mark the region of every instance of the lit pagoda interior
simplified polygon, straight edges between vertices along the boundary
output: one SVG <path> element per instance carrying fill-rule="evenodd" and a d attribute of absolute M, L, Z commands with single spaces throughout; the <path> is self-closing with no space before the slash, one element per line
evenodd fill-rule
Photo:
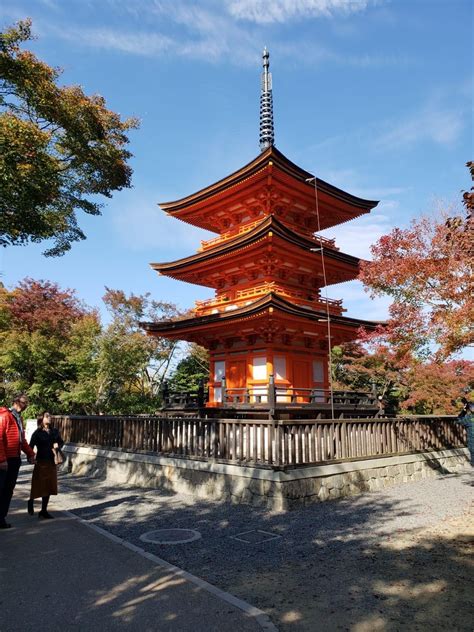
<path fill-rule="evenodd" d="M 360 259 L 340 251 L 334 241 L 323 238 L 317 233 L 368 213 L 378 202 L 360 199 L 321 180 L 294 164 L 274 146 L 271 75 L 269 71 L 269 54 L 264 50 L 260 103 L 260 155 L 245 166 L 219 181 L 180 200 L 160 204 L 161 208 L 172 217 L 216 233 L 217 237 L 203 242 L 195 254 L 173 262 L 150 264 L 158 273 L 185 282 L 209 287 L 215 290 L 214 298 L 196 302 L 193 316 L 173 321 L 142 324 L 148 334 L 197 343 L 210 351 L 209 407 L 221 405 L 224 377 L 226 393 L 233 393 L 233 402 L 239 401 L 242 393 L 251 393 L 250 403 L 263 400 L 270 378 L 277 385 L 281 403 L 285 401 L 285 393 L 320 392 L 320 401 L 325 401 L 329 386 L 329 347 L 356 339 L 360 327 L 373 328 L 376 323 L 352 318 L 346 315 L 340 299 L 327 299 L 325 288 L 358 277 Z"/>

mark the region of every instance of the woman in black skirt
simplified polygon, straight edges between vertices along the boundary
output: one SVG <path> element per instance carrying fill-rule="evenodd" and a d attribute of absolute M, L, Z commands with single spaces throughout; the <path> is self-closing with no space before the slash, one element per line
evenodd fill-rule
<path fill-rule="evenodd" d="M 48 503 L 51 495 L 57 495 L 57 467 L 55 463 L 55 452 L 61 448 L 64 443 L 57 429 L 51 427 L 50 413 L 46 412 L 38 417 L 38 427 L 31 437 L 30 446 L 33 450 L 36 446 L 36 462 L 33 473 L 32 480 L 30 498 L 28 502 L 28 514 L 34 515 L 34 499 L 42 497 L 42 508 L 38 515 L 39 519 L 49 519 L 53 517 L 47 511 Z"/>

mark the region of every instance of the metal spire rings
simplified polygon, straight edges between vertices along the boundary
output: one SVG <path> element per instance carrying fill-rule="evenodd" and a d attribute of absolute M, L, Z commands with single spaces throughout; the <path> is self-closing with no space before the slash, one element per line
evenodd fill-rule
<path fill-rule="evenodd" d="M 259 139 L 261 151 L 263 152 L 274 144 L 273 102 L 272 91 L 272 77 L 269 71 L 269 52 L 265 46 L 263 53 L 263 72 L 261 76 L 260 114 L 260 132 Z"/>

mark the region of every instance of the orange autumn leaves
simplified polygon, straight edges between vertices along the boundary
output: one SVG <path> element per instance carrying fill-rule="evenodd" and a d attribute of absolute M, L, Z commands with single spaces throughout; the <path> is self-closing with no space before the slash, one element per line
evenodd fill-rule
<path fill-rule="evenodd" d="M 372 247 L 373 261 L 363 263 L 360 277 L 369 292 L 374 296 L 386 294 L 393 299 L 388 324 L 366 339 L 375 337 L 395 345 L 400 356 L 405 354 L 444 360 L 474 342 L 474 299 L 472 241 L 474 236 L 469 218 L 440 212 L 437 216 L 425 216 L 413 221 L 408 229 L 395 228 Z"/>

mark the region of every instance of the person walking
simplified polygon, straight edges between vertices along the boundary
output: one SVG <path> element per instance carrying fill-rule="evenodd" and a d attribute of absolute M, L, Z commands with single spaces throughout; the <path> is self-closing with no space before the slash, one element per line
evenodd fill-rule
<path fill-rule="evenodd" d="M 57 480 L 57 466 L 55 460 L 55 456 L 64 444 L 58 430 L 51 426 L 51 417 L 49 412 L 45 412 L 38 417 L 38 427 L 32 435 L 30 441 L 30 448 L 36 448 L 36 462 L 32 477 L 30 497 L 27 507 L 29 515 L 34 515 L 34 499 L 42 497 L 42 505 L 41 510 L 38 515 L 39 519 L 50 519 L 54 517 L 47 510 L 49 501 L 51 495 L 57 495 L 58 491 Z"/>
<path fill-rule="evenodd" d="M 470 462 L 474 467 L 474 404 L 469 401 L 466 397 L 462 397 L 461 399 L 463 407 L 457 418 L 458 423 L 466 427 L 467 435 L 467 445 L 469 450 L 470 456 Z"/>
<path fill-rule="evenodd" d="M 21 450 L 25 453 L 30 463 L 35 463 L 35 454 L 26 441 L 21 414 L 28 405 L 28 397 L 22 393 L 15 397 L 11 408 L 1 407 L 0 412 L 0 529 L 6 529 L 12 526 L 6 520 L 21 464 Z"/>

